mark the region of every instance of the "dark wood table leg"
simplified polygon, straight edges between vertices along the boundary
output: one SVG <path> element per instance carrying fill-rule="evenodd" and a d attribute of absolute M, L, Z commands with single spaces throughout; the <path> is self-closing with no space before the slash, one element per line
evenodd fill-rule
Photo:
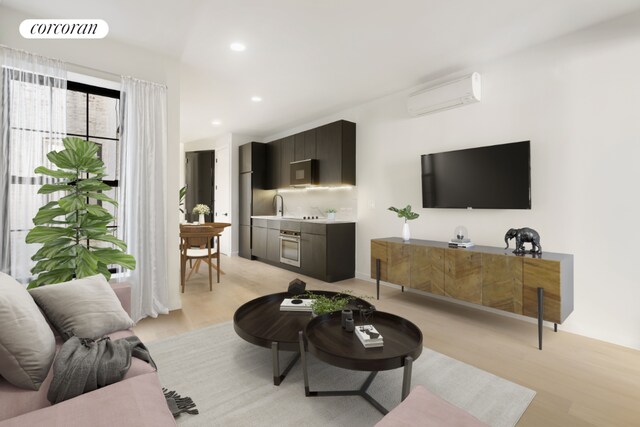
<path fill-rule="evenodd" d="M 403 371 L 403 376 L 402 391 L 401 400 L 404 401 L 410 392 L 411 384 L 412 368 L 413 358 L 408 355 L 405 359 L 405 363 Z"/>

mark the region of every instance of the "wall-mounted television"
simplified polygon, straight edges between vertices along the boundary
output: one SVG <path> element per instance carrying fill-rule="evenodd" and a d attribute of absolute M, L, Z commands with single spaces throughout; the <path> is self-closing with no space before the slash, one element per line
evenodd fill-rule
<path fill-rule="evenodd" d="M 421 156 L 422 172 L 422 194 L 423 208 L 531 209 L 530 141 L 519 142 L 423 155 Z"/>

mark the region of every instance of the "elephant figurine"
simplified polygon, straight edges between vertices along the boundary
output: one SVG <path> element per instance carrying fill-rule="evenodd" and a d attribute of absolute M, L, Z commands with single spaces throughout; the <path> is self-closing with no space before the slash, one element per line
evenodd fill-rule
<path fill-rule="evenodd" d="M 537 231 L 527 227 L 523 228 L 517 229 L 510 228 L 505 235 L 506 250 L 509 248 L 509 240 L 515 238 L 516 240 L 514 254 L 523 254 L 527 253 L 524 247 L 524 243 L 527 242 L 531 243 L 532 248 L 528 253 L 535 254 L 542 254 L 542 249 L 540 243 L 540 237 Z"/>

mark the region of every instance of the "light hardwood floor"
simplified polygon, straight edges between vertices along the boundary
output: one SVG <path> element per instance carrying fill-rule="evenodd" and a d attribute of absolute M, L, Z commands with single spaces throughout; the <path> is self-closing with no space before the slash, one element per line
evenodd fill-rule
<path fill-rule="evenodd" d="M 640 351 L 635 350 L 561 331 L 554 333 L 552 329 L 545 329 L 543 351 L 537 350 L 537 325 L 525 321 L 433 299 L 422 295 L 381 286 L 381 300 L 373 302 L 379 310 L 402 315 L 419 326 L 424 334 L 424 345 L 432 349 L 537 391 L 536 397 L 521 419 L 518 426 L 640 426 Z M 205 268 L 191 278 L 182 297 L 182 309 L 156 319 L 143 319 L 135 328 L 136 334 L 146 343 L 217 323 L 232 320 L 234 312 L 241 304 L 261 295 L 284 291 L 296 274 L 255 261 L 250 261 L 237 257 L 222 257 L 221 264 L 226 273 L 210 292 Z M 307 284 L 307 289 L 352 290 L 357 294 L 375 296 L 375 285 L 366 281 L 353 279 L 331 284 L 300 275 Z"/>

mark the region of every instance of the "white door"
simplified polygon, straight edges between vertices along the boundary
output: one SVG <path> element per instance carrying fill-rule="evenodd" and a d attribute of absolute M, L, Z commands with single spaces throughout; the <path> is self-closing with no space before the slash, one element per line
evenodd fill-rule
<path fill-rule="evenodd" d="M 222 222 L 231 223 L 230 197 L 231 193 L 230 170 L 230 164 L 229 147 L 215 148 L 215 191 L 214 196 L 215 200 L 214 219 L 215 222 Z M 227 227 L 220 238 L 220 252 L 230 257 L 231 251 L 231 235 L 232 237 L 231 227 Z"/>

